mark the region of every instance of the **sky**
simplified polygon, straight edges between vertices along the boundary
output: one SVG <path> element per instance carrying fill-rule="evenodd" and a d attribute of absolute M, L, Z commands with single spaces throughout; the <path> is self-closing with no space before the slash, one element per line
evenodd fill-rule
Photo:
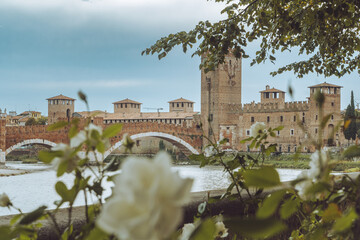
<path fill-rule="evenodd" d="M 199 0 L 45 0 L 0 0 L 0 108 L 19 113 L 28 110 L 40 111 L 43 115 L 47 115 L 47 98 L 62 94 L 76 99 L 79 89 L 87 94 L 91 110 L 113 111 L 113 102 L 128 98 L 142 103 L 142 111 L 155 111 L 156 107 L 168 111 L 168 102 L 181 97 L 194 101 L 196 111 L 200 111 L 200 57 L 191 58 L 192 49 L 186 55 L 178 47 L 166 57 L 159 61 L 157 56 L 141 56 L 141 51 L 150 46 L 158 39 L 171 33 L 190 29 L 200 20 L 217 21 L 225 16 L 219 15 L 223 5 L 213 1 Z M 359 74 L 355 73 L 339 78 L 335 77 L 327 78 L 311 74 L 299 79 L 292 73 L 285 73 L 272 78 L 269 73 L 281 66 L 299 58 L 294 51 L 276 55 L 277 60 L 275 65 L 269 62 L 251 67 L 249 58 L 242 61 L 242 103 L 260 102 L 259 91 L 264 90 L 266 85 L 287 91 L 289 84 L 294 88 L 294 100 L 287 96 L 286 101 L 305 101 L 309 94 L 308 87 L 325 81 L 334 84 L 343 86 L 341 104 L 343 110 L 350 103 L 350 91 L 354 90 L 355 102 L 360 104 L 360 93 Z M 80 101 L 76 101 L 75 111 L 85 111 L 85 105 Z M 257 45 L 253 44 L 246 49 L 250 56 L 254 56 Z"/>

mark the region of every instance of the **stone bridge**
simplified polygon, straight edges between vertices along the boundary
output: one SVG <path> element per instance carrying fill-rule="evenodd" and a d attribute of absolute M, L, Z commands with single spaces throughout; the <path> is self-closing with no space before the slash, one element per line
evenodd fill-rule
<path fill-rule="evenodd" d="M 105 158 L 117 148 L 121 146 L 121 141 L 124 134 L 127 133 L 134 140 L 147 137 L 156 137 L 167 141 L 178 147 L 185 155 L 197 154 L 201 151 L 202 145 L 202 132 L 194 125 L 190 127 L 183 125 L 177 125 L 153 122 L 137 122 L 135 123 L 123 123 L 122 131 L 116 136 L 110 139 L 111 147 L 105 152 L 104 157 Z M 4 119 L 0 119 L 0 163 L 4 164 L 8 154 L 15 149 L 28 144 L 39 144 L 51 147 L 56 145 L 58 143 L 69 143 L 68 134 L 68 127 L 55 131 L 48 131 L 46 126 L 41 125 L 29 126 L 6 126 Z M 109 125 L 104 125 L 102 120 L 98 119 L 95 124 L 105 128 Z"/>

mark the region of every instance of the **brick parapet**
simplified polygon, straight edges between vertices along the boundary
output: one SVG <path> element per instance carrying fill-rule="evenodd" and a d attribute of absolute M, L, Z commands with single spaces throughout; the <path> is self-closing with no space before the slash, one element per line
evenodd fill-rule
<path fill-rule="evenodd" d="M 293 112 L 308 111 L 309 109 L 309 105 L 308 101 L 293 101 L 295 102 L 275 103 L 257 103 L 253 102 L 249 104 L 244 104 L 242 110 L 243 113 L 262 112 Z"/>

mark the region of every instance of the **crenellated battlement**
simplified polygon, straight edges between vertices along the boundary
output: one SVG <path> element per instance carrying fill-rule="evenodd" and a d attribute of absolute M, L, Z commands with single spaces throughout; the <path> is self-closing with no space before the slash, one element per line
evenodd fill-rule
<path fill-rule="evenodd" d="M 245 113 L 250 112 L 288 112 L 292 111 L 296 112 L 297 111 L 306 111 L 309 109 L 309 105 L 308 101 L 299 101 L 289 102 L 279 103 L 275 102 L 271 103 L 255 103 L 255 101 L 252 102 L 248 104 L 244 104 L 241 111 Z"/>

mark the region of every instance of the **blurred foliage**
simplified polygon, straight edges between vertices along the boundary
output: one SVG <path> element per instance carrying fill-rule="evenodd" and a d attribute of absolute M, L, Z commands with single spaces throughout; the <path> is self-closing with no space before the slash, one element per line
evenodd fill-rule
<path fill-rule="evenodd" d="M 332 76 L 340 77 L 356 70 L 360 73 L 360 40 L 359 36 L 360 24 L 360 2 L 356 0 L 334 0 L 330 1 L 316 0 L 305 1 L 301 0 L 280 1 L 246 0 L 239 1 L 231 0 L 214 0 L 227 6 L 221 11 L 225 18 L 217 22 L 201 21 L 190 31 L 183 31 L 163 37 L 150 47 L 144 50 L 141 54 L 157 54 L 159 59 L 165 57 L 175 46 L 180 45 L 185 53 L 192 47 L 198 47 L 191 55 L 206 56 L 206 58 L 200 65 L 206 72 L 214 70 L 217 65 L 223 63 L 226 55 L 231 51 L 236 58 L 249 58 L 245 48 L 252 42 L 259 44 L 255 57 L 253 57 L 251 65 L 258 64 L 266 61 L 275 62 L 277 52 L 294 51 L 303 56 L 303 60 L 288 64 L 271 73 L 272 76 L 288 71 L 292 71 L 300 78 L 311 72 L 322 74 L 327 77 Z"/>

